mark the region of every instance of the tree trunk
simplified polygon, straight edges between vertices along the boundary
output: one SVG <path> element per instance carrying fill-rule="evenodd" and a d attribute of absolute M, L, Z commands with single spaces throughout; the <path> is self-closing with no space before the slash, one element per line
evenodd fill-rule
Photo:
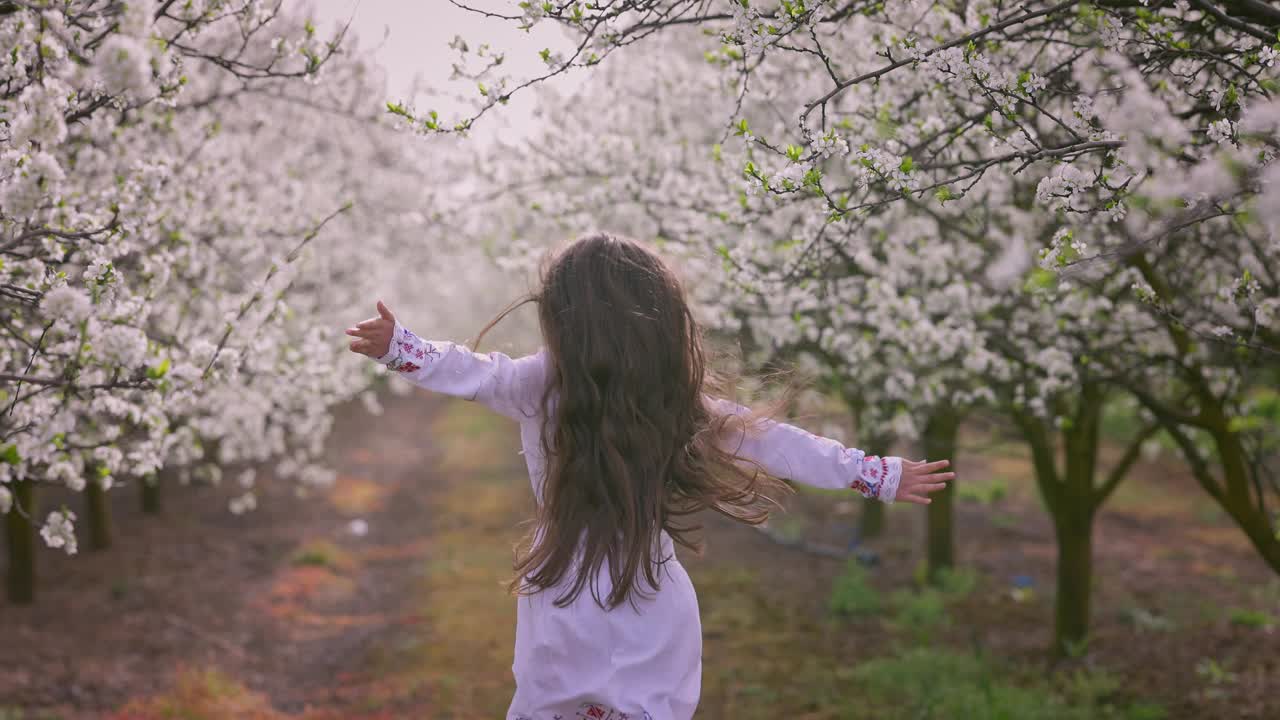
<path fill-rule="evenodd" d="M 884 533 L 885 523 L 885 507 L 882 501 L 877 499 L 863 498 L 860 521 L 860 537 L 864 540 L 880 537 Z"/>
<path fill-rule="evenodd" d="M 1054 653 L 1059 656 L 1078 654 L 1083 648 L 1089 632 L 1092 564 L 1091 546 L 1093 513 L 1085 508 L 1072 508 L 1066 511 L 1071 516 L 1055 521 L 1058 553 L 1055 610 Z"/>
<path fill-rule="evenodd" d="M 1228 421 L 1223 417 L 1218 428 L 1212 433 L 1221 463 L 1225 481 L 1225 493 L 1217 498 L 1225 511 L 1235 520 L 1263 559 L 1274 572 L 1280 575 L 1280 532 L 1273 528 L 1271 519 L 1261 500 L 1261 488 L 1255 493 L 1250 491 L 1249 465 L 1251 461 L 1247 452 L 1236 434 L 1228 430 Z"/>
<path fill-rule="evenodd" d="M 9 601 L 15 604 L 30 604 L 34 602 L 35 588 L 35 528 L 33 522 L 36 516 L 34 482 L 27 480 L 19 480 L 9 484 L 14 505 L 5 516 L 8 555 L 7 594 Z"/>
<path fill-rule="evenodd" d="M 1168 432 L 1175 437 L 1198 482 L 1240 526 L 1269 567 L 1280 575 L 1280 533 L 1275 528 L 1272 515 L 1266 508 L 1263 487 L 1251 482 L 1250 467 L 1252 459 L 1231 427 L 1230 414 L 1213 388 L 1208 372 L 1194 358 L 1194 344 L 1187 328 L 1169 318 L 1160 317 L 1178 353 L 1178 360 L 1187 361 L 1182 371 L 1199 404 L 1199 416 L 1189 423 L 1173 415 L 1154 398 L 1141 392 L 1135 393 L 1139 400 L 1160 417 Z M 1182 430 L 1180 425 L 1206 430 L 1213 439 L 1221 465 L 1223 480 L 1221 487 L 1212 476 L 1205 461 Z M 1170 285 L 1141 254 L 1132 254 L 1125 261 L 1136 268 L 1161 297 L 1173 296 Z"/>
<path fill-rule="evenodd" d="M 1057 538 L 1058 555 L 1055 609 L 1054 653 L 1058 656 L 1077 655 L 1084 650 L 1089 632 L 1092 558 L 1091 553 L 1093 520 L 1102 496 L 1095 489 L 1098 444 L 1105 396 L 1100 385 L 1087 379 L 1081 383 L 1074 417 L 1063 427 L 1064 471 L 1055 503 L 1049 504 Z"/>
<path fill-rule="evenodd" d="M 102 550 L 110 547 L 111 541 L 110 509 L 106 495 L 107 491 L 103 487 L 96 479 L 91 479 L 87 484 L 85 490 L 87 520 L 89 529 L 90 541 L 90 550 Z"/>
<path fill-rule="evenodd" d="M 936 581 L 939 572 L 954 566 L 953 516 L 955 491 L 953 483 L 948 483 L 946 488 L 930 495 L 932 501 L 927 507 L 927 567 L 930 581 Z M 930 416 L 924 430 L 923 441 L 924 459 L 930 461 L 949 459 L 953 464 L 950 469 L 954 471 L 954 461 L 959 423 L 959 415 L 950 408 L 939 408 Z"/>
<path fill-rule="evenodd" d="M 159 471 L 146 477 L 142 478 L 139 484 L 142 511 L 147 514 L 156 515 L 160 514 L 162 509 L 162 475 Z"/>

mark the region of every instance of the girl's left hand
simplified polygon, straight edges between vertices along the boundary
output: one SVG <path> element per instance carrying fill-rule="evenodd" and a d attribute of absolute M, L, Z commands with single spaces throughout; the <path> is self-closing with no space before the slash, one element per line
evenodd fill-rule
<path fill-rule="evenodd" d="M 936 472 L 950 466 L 950 460 L 942 460 L 933 462 L 921 461 L 913 461 L 902 459 L 902 473 L 896 495 L 894 500 L 928 505 L 932 500 L 925 495 L 944 489 L 947 481 L 955 479 L 955 472 Z"/>
<path fill-rule="evenodd" d="M 379 317 L 366 320 L 359 323 L 353 328 L 348 328 L 345 333 L 358 338 L 349 345 L 350 350 L 376 359 L 389 353 L 396 318 L 380 299 L 377 304 Z"/>

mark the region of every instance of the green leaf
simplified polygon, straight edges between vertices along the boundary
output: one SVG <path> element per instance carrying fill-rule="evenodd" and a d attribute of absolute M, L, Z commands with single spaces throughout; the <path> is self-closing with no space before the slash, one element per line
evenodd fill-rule
<path fill-rule="evenodd" d="M 1024 290 L 1029 291 L 1040 289 L 1046 289 L 1052 287 L 1057 278 L 1056 274 L 1049 270 L 1037 267 L 1032 270 L 1024 284 Z"/>
<path fill-rule="evenodd" d="M 20 462 L 20 457 L 15 443 L 9 443 L 0 453 L 0 459 L 9 464 L 16 465 Z"/>
<path fill-rule="evenodd" d="M 1255 415 L 1239 416 L 1231 418 L 1228 423 L 1228 432 L 1235 433 L 1247 432 L 1261 429 L 1267 426 L 1268 422 L 1266 418 Z"/>
<path fill-rule="evenodd" d="M 165 375 L 170 365 L 170 358 L 166 357 L 159 365 L 148 367 L 146 371 L 147 377 L 151 379 L 160 379 Z"/>

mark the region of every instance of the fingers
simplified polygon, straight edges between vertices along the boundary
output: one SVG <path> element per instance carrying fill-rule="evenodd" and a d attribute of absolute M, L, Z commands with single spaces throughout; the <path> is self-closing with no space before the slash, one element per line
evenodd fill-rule
<path fill-rule="evenodd" d="M 955 479 L 956 476 L 954 472 L 946 472 L 948 473 L 918 474 L 904 475 L 904 481 L 910 484 L 922 483 L 945 482 Z"/>
<path fill-rule="evenodd" d="M 918 474 L 924 474 L 931 473 L 949 466 L 950 460 L 940 460 L 933 462 L 922 462 L 918 464 L 913 464 L 910 469 Z"/>
<path fill-rule="evenodd" d="M 930 499 L 909 494 L 904 495 L 898 495 L 894 500 L 898 502 L 906 502 L 916 504 L 927 505 L 931 503 Z"/>
<path fill-rule="evenodd" d="M 380 299 L 377 302 L 377 308 L 381 317 L 387 320 L 394 322 L 395 318 L 394 316 L 384 303 Z"/>
<path fill-rule="evenodd" d="M 355 327 L 346 329 L 346 334 L 362 338 L 370 339 L 374 339 L 380 334 L 380 330 L 377 328 L 369 328 L 358 325 Z"/>

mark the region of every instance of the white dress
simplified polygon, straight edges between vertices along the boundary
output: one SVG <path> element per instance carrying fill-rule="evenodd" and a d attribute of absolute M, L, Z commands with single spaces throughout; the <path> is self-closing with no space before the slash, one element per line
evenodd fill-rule
<path fill-rule="evenodd" d="M 506 720 L 690 720 L 700 695 L 702 642 L 698 605 L 691 580 L 674 555 L 670 536 L 661 532 L 662 556 L 672 558 L 661 566 L 659 590 L 608 611 L 601 608 L 586 590 L 564 609 L 554 606 L 558 588 L 519 597 L 513 669 L 517 687 Z M 520 423 L 522 448 L 535 495 L 540 501 L 545 468 L 541 438 L 543 423 L 540 405 L 548 374 L 545 351 L 514 360 L 501 353 L 479 354 L 455 343 L 423 340 L 396 322 L 389 353 L 375 360 L 425 389 L 474 400 Z M 737 455 L 755 461 L 776 476 L 824 488 L 851 488 L 864 495 L 892 503 L 902 470 L 899 457 L 874 457 L 788 424 L 768 422 L 759 430 L 726 440 Z M 712 408 L 727 413 L 744 413 L 747 409 L 725 400 L 707 399 Z M 611 588 L 607 566 L 596 578 L 599 597 L 607 596 Z"/>

